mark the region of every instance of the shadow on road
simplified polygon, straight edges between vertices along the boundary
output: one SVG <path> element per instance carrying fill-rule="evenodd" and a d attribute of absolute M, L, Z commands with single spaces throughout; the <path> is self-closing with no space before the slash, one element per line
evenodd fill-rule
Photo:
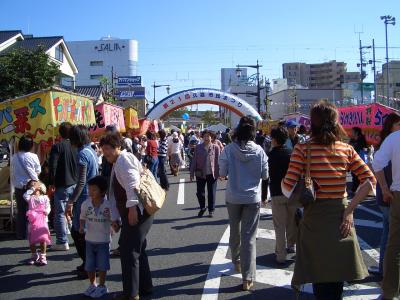
<path fill-rule="evenodd" d="M 148 256 L 172 255 L 174 255 L 178 253 L 182 254 L 183 253 L 190 253 L 214 251 L 218 244 L 219 243 L 209 243 L 205 244 L 195 244 L 187 246 L 182 247 L 164 248 L 154 248 L 150 250 L 147 251 Z"/>

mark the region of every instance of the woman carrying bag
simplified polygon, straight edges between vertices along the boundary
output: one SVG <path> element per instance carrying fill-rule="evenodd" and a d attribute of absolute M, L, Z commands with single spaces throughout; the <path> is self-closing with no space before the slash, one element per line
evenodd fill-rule
<path fill-rule="evenodd" d="M 290 198 L 295 186 L 306 172 L 307 156 L 310 162 L 309 167 L 310 176 L 318 188 L 316 192 L 316 200 L 307 205 L 304 210 L 304 215 L 299 225 L 296 260 L 292 282 L 292 286 L 299 291 L 301 285 L 312 282 L 315 299 L 342 299 L 344 281 L 362 280 L 369 275 L 363 260 L 353 222 L 353 213 L 358 204 L 371 192 L 375 190 L 376 181 L 370 169 L 359 156 L 353 147 L 341 141 L 341 137 L 345 133 L 338 121 L 338 113 L 335 106 L 325 101 L 319 101 L 311 110 L 311 138 L 309 142 L 296 145 L 292 154 L 288 171 L 282 182 L 282 191 L 286 197 Z M 360 186 L 349 204 L 347 200 L 346 183 L 346 176 L 348 171 L 353 172 L 360 181 Z"/>
<path fill-rule="evenodd" d="M 100 142 L 104 157 L 113 165 L 110 186 L 108 196 L 109 200 L 115 203 L 118 209 L 122 222 L 121 232 L 119 240 L 122 275 L 123 293 L 113 299 L 124 300 L 139 299 L 139 295 L 151 294 L 153 286 L 151 274 L 146 250 L 147 242 L 146 237 L 153 223 L 154 216 L 148 214 L 139 200 L 136 190 L 139 188 L 142 166 L 138 160 L 133 154 L 121 149 L 122 142 L 121 137 L 117 132 L 103 137 Z"/>

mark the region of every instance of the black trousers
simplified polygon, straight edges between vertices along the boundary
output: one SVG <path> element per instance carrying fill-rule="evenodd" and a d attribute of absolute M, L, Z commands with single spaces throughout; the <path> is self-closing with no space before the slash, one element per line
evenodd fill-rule
<path fill-rule="evenodd" d="M 209 212 L 213 212 L 215 209 L 215 201 L 214 194 L 215 196 L 214 190 L 216 183 L 217 185 L 217 181 L 218 180 L 214 179 L 213 175 L 207 175 L 206 178 L 201 178 L 197 177 L 196 179 L 197 189 L 197 196 L 200 208 L 200 209 L 204 209 L 206 208 L 205 203 L 205 188 L 207 184 L 208 207 Z"/>
<path fill-rule="evenodd" d="M 28 221 L 27 220 L 26 213 L 28 209 L 28 205 L 23 196 L 26 190 L 22 189 L 15 188 L 15 194 L 17 207 L 16 224 L 16 238 L 19 239 L 26 239 L 27 237 L 27 225 Z"/>
<path fill-rule="evenodd" d="M 169 184 L 168 177 L 167 177 L 165 165 L 166 157 L 162 156 L 159 156 L 158 159 L 159 159 L 158 170 L 158 175 L 160 179 L 160 184 L 163 189 L 168 190 L 169 188 Z"/>
<path fill-rule="evenodd" d="M 261 200 L 264 201 L 269 200 L 267 199 L 268 195 L 269 180 L 268 179 L 266 180 L 262 180 L 262 196 Z"/>
<path fill-rule="evenodd" d="M 71 231 L 71 237 L 73 238 L 76 249 L 79 256 L 82 260 L 84 264 L 86 260 L 86 247 L 85 234 L 80 234 L 79 231 L 72 227 L 70 231 Z"/>
<path fill-rule="evenodd" d="M 313 291 L 314 295 L 317 300 L 342 300 L 343 287 L 344 283 L 342 282 L 331 282 L 329 283 L 313 283 Z"/>
<path fill-rule="evenodd" d="M 145 250 L 147 245 L 146 237 L 153 223 L 154 217 L 149 215 L 144 211 L 142 216 L 140 212 L 138 208 L 139 223 L 134 226 L 129 225 L 127 217 L 122 217 L 122 226 L 119 241 L 123 288 L 123 294 L 128 297 L 134 297 L 141 293 L 150 291 L 153 287 L 151 273 L 147 255 Z"/>

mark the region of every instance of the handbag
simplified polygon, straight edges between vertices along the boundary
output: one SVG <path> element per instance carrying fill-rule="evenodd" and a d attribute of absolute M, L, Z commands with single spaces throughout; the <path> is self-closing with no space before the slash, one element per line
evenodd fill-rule
<path fill-rule="evenodd" d="M 316 193 L 315 184 L 314 180 L 310 176 L 311 151 L 310 146 L 310 142 L 307 142 L 306 170 L 305 175 L 303 173 L 300 179 L 297 183 L 289 199 L 289 203 L 299 205 L 305 207 L 315 202 L 316 198 Z"/>
<path fill-rule="evenodd" d="M 152 215 L 160 209 L 163 205 L 165 201 L 166 197 L 166 193 L 158 183 L 149 169 L 145 168 L 141 173 L 139 188 L 138 187 L 137 193 L 139 200 L 142 204 L 144 208 L 149 215 Z"/>

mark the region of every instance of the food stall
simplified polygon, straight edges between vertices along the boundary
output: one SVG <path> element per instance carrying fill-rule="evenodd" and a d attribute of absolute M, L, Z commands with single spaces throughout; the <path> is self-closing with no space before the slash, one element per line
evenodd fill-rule
<path fill-rule="evenodd" d="M 8 142 L 11 157 L 16 150 L 16 146 L 20 137 L 23 135 L 28 134 L 32 136 L 35 143 L 33 151 L 38 154 L 40 161 L 43 162 L 50 150 L 53 143 L 57 141 L 58 131 L 58 126 L 63 122 L 68 122 L 75 124 L 91 125 L 95 123 L 95 118 L 92 99 L 57 88 L 52 88 L 39 91 L 0 103 L 0 140 Z M 0 218 L 8 217 L 12 223 L 14 212 L 13 187 L 8 183 L 8 179 L 12 173 L 12 169 L 3 167 L 1 171 L 2 180 L 7 180 L 7 184 L 0 185 L 0 193 L 1 197 L 0 202 L 3 205 L 0 211 Z M 3 214 L 7 211 L 7 217 Z M 8 199 L 4 198 L 7 193 Z"/>
<path fill-rule="evenodd" d="M 95 140 L 99 137 L 104 133 L 105 129 L 108 125 L 113 125 L 117 128 L 118 132 L 124 132 L 126 131 L 124 115 L 124 111 L 122 107 L 117 106 L 107 102 L 103 102 L 95 106 L 94 109 L 95 117 L 96 121 L 94 125 L 89 127 L 89 132 L 93 140 Z"/>
<path fill-rule="evenodd" d="M 383 123 L 388 114 L 398 111 L 390 107 L 383 105 L 379 103 L 371 103 L 373 104 L 358 105 L 343 107 L 338 107 L 340 123 L 346 131 L 349 136 L 351 136 L 351 129 L 354 127 L 360 127 L 362 131 L 366 138 L 367 142 L 373 145 L 378 144 L 380 140 L 379 135 L 383 125 Z"/>

